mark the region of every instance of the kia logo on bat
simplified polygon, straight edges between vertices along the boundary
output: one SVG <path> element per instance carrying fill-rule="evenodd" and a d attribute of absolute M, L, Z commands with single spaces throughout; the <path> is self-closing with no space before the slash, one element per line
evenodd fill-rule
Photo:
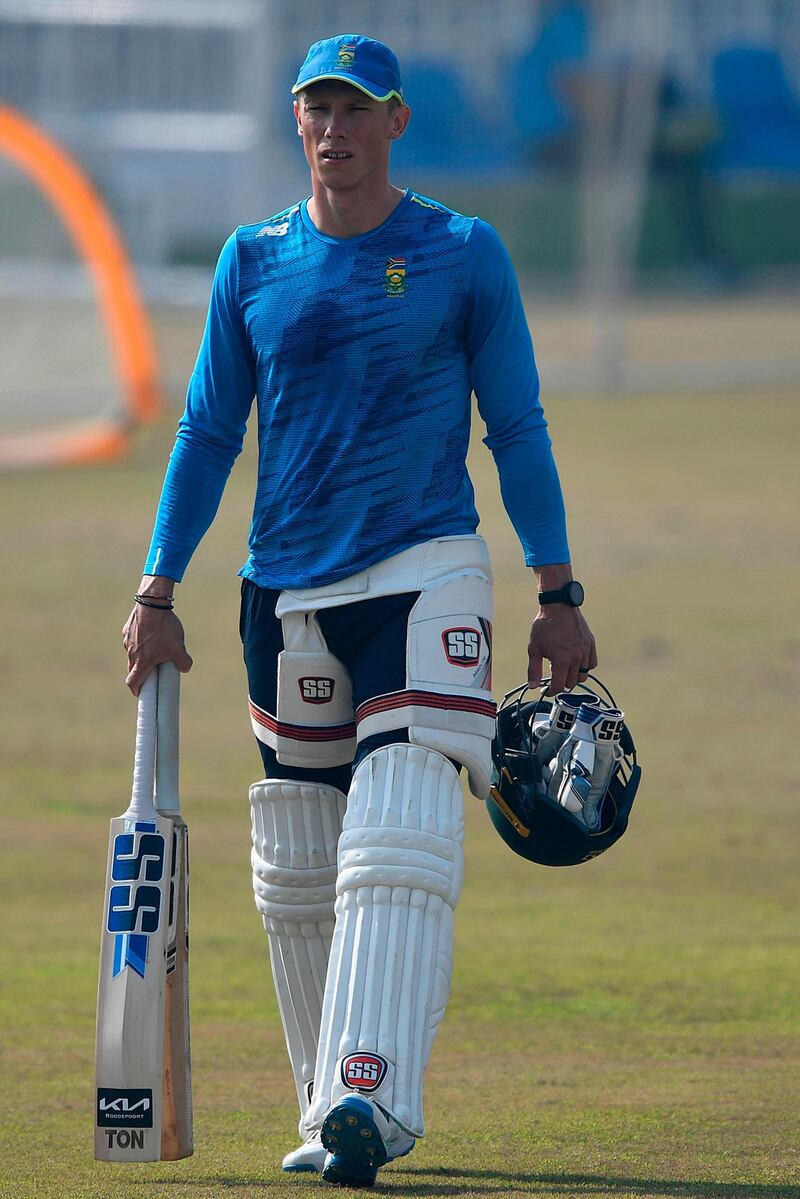
<path fill-rule="evenodd" d="M 97 1126 L 104 1127 L 132 1126 L 152 1128 L 153 1124 L 152 1101 L 152 1089 L 124 1089 L 98 1088 L 97 1097 Z"/>

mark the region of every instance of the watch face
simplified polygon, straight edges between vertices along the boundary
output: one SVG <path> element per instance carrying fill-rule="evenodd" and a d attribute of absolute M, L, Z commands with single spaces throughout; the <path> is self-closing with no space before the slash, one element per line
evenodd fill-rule
<path fill-rule="evenodd" d="M 584 590 L 581 584 L 576 581 L 572 581 L 565 586 L 565 594 L 567 598 L 567 602 L 576 607 L 581 606 L 584 600 Z"/>

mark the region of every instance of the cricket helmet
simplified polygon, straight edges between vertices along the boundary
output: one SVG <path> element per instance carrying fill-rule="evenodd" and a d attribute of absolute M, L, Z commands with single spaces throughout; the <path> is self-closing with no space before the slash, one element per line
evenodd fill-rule
<path fill-rule="evenodd" d="M 623 723 L 619 736 L 620 755 L 599 810 L 599 825 L 592 831 L 577 814 L 569 810 L 548 794 L 542 766 L 536 758 L 533 725 L 550 713 L 553 704 L 543 698 L 528 698 L 531 689 L 525 684 L 507 693 L 498 709 L 495 736 L 492 744 L 493 772 L 491 791 L 486 803 L 490 817 L 498 833 L 514 852 L 528 860 L 553 867 L 578 864 L 599 856 L 617 841 L 625 831 L 641 777 L 634 742 L 627 725 Z M 584 699 L 597 704 L 598 698 L 591 689 L 581 682 L 574 691 L 574 702 Z M 616 704 L 607 688 L 593 674 L 588 676 L 614 708 Z"/>

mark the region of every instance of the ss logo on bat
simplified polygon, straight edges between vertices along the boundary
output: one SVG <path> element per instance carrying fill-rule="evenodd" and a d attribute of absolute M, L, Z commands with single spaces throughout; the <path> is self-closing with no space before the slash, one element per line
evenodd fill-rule
<path fill-rule="evenodd" d="M 106 925 L 108 932 L 120 934 L 153 934 L 159 929 L 161 916 L 161 889 L 158 885 L 164 876 L 165 841 L 152 822 L 136 822 L 133 831 L 119 834 L 114 839 L 111 878 L 117 885 L 110 887 Z"/>

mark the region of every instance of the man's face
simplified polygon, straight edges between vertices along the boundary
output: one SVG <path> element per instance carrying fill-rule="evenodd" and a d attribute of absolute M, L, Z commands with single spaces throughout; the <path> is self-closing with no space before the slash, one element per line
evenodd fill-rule
<path fill-rule="evenodd" d="M 402 135 L 409 117 L 409 109 L 405 105 L 376 101 L 350 85 L 333 81 L 322 81 L 309 87 L 294 104 L 299 134 L 303 137 L 305 155 L 313 174 L 317 176 L 324 186 L 333 190 L 353 190 L 374 174 L 387 175 L 391 143 Z"/>

